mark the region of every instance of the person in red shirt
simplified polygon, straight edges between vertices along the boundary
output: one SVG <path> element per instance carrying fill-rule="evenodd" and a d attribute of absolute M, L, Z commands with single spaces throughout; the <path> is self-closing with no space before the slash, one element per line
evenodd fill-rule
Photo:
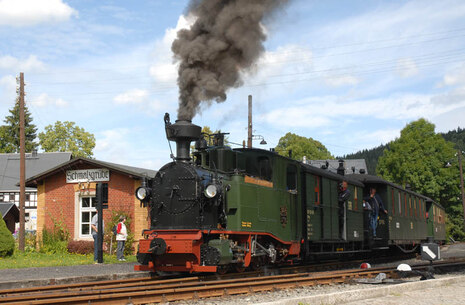
<path fill-rule="evenodd" d="M 116 237 L 117 245 L 117 259 L 120 261 L 125 261 L 124 254 L 125 243 L 127 239 L 127 229 L 125 224 L 126 218 L 124 215 L 119 218 L 119 222 L 117 226 L 117 233 Z"/>

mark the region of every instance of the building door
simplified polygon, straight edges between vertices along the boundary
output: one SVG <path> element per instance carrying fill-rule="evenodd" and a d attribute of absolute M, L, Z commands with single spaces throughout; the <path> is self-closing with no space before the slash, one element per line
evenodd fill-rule
<path fill-rule="evenodd" d="M 92 238 L 91 231 L 91 221 L 92 217 L 96 214 L 96 208 L 97 202 L 96 197 L 80 197 L 80 219 L 79 217 L 80 222 L 79 226 L 80 230 L 79 235 L 80 238 Z"/>

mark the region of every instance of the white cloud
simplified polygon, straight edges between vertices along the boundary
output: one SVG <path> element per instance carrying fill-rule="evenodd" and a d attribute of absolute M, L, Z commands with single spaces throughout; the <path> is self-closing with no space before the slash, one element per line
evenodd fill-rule
<path fill-rule="evenodd" d="M 148 97 L 148 92 L 147 90 L 137 89 L 133 89 L 118 95 L 114 97 L 114 102 L 117 104 L 138 104 L 142 103 L 146 101 Z"/>
<path fill-rule="evenodd" d="M 312 69 L 312 52 L 307 48 L 303 46 L 292 44 L 280 46 L 274 51 L 265 51 L 259 59 L 251 71 L 245 75 L 245 83 L 253 85 L 266 83 L 285 82 L 291 77 L 305 73 Z"/>
<path fill-rule="evenodd" d="M 3 76 L 0 80 L 0 86 L 2 86 L 7 94 L 16 94 L 16 85 L 17 85 L 15 76 L 9 75 L 5 75 L 7 76 Z"/>
<path fill-rule="evenodd" d="M 174 63 L 173 54 L 171 50 L 171 46 L 176 37 L 179 30 L 190 27 L 194 23 L 195 19 L 192 17 L 186 17 L 181 15 L 178 20 L 177 24 L 175 28 L 168 28 L 161 40 L 156 41 L 154 50 L 152 54 L 154 63 L 149 69 L 150 75 L 158 82 L 168 83 L 174 85 L 177 78 L 177 64 Z"/>
<path fill-rule="evenodd" d="M 45 70 L 45 64 L 41 61 L 35 55 L 31 55 L 25 59 L 21 59 L 11 56 L 8 55 L 0 57 L 0 69 L 16 71 L 31 72 L 41 71 Z"/>
<path fill-rule="evenodd" d="M 351 138 L 351 143 L 348 144 L 357 145 L 360 149 L 370 147 L 381 144 L 385 144 L 391 141 L 400 136 L 400 129 L 380 129 L 382 130 L 356 132 L 352 133 Z"/>
<path fill-rule="evenodd" d="M 121 164 L 151 169 L 158 169 L 163 164 L 167 163 L 169 154 L 165 147 L 161 152 L 152 146 L 153 141 L 142 141 L 141 136 L 146 139 L 146 135 L 138 128 L 115 128 L 111 129 L 105 130 L 96 134 L 96 146 L 94 151 L 96 159 L 105 160 Z M 153 157 L 157 155 L 160 156 L 165 156 L 167 158 Z M 138 143 L 135 147 L 133 143 Z"/>
<path fill-rule="evenodd" d="M 397 63 L 397 69 L 396 67 L 397 72 L 400 77 L 405 78 L 411 77 L 417 74 L 418 74 L 418 68 L 414 60 L 410 58 L 402 58 L 404 59 L 399 59 Z"/>
<path fill-rule="evenodd" d="M 168 105 L 157 99 L 152 98 L 147 90 L 137 89 L 132 89 L 124 93 L 118 95 L 114 97 L 114 103 L 120 105 L 132 105 L 137 106 L 137 109 L 144 111 L 144 113 L 149 115 L 154 116 L 158 115 L 161 111 L 169 111 L 173 110 L 172 105 Z"/>
<path fill-rule="evenodd" d="M 415 94 L 398 94 L 384 98 L 366 100 L 342 101 L 336 96 L 328 96 L 308 98 L 291 103 L 282 108 L 278 108 L 260 116 L 258 118 L 268 123 L 278 123 L 282 125 L 291 127 L 295 126 L 312 128 L 317 127 L 337 125 L 336 120 L 340 122 L 356 118 L 406 120 L 416 119 L 420 117 L 430 118 L 450 111 L 465 106 L 465 100 L 460 100 L 455 103 L 443 104 L 434 102 L 435 99 L 441 97 L 441 95 L 435 96 Z"/>
<path fill-rule="evenodd" d="M 458 68 L 448 73 L 444 76 L 442 85 L 451 86 L 458 85 L 456 84 L 461 84 L 465 85 L 465 64 L 464 64 L 459 68 Z"/>
<path fill-rule="evenodd" d="M 102 131 L 100 136 L 97 137 L 95 151 L 97 152 L 101 152 L 103 151 L 111 153 L 112 151 L 116 152 L 117 151 L 121 151 L 117 154 L 120 154 L 127 150 L 128 146 L 124 145 L 127 141 L 127 136 L 131 131 L 127 128 L 118 128 Z"/>
<path fill-rule="evenodd" d="M 38 96 L 34 98 L 31 99 L 30 103 L 35 106 L 38 107 L 45 107 L 49 106 L 66 107 L 69 103 L 61 98 L 57 98 L 51 97 L 47 94 L 43 93 Z"/>
<path fill-rule="evenodd" d="M 72 15 L 77 15 L 77 11 L 66 4 L 61 0 L 0 0 L 0 25 L 21 26 L 28 26 L 43 23 L 49 23 L 62 22 L 70 19 Z"/>

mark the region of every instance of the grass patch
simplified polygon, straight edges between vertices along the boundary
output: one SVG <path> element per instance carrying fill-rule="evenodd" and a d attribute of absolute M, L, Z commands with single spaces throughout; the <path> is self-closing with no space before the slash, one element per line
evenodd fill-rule
<path fill-rule="evenodd" d="M 22 252 L 16 250 L 13 255 L 14 256 L 4 258 L 0 257 L 0 269 L 26 268 L 35 267 L 67 266 L 80 265 L 93 264 L 93 254 L 86 255 L 65 253 L 56 253 Z M 105 264 L 123 263 L 117 260 L 116 256 L 104 254 L 104 258 L 103 259 Z M 126 256 L 127 262 L 136 262 L 136 256 Z"/>

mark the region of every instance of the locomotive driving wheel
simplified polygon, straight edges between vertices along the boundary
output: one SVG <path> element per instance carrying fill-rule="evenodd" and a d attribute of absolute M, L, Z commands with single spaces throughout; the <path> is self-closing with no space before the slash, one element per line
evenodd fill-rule
<path fill-rule="evenodd" d="M 237 263 L 239 264 L 235 264 L 234 267 L 236 271 L 236 272 L 241 273 L 245 271 L 246 269 L 246 267 L 241 263 Z"/>
<path fill-rule="evenodd" d="M 226 274 L 228 272 L 229 268 L 229 266 L 227 265 L 220 265 L 218 266 L 217 267 L 217 274 L 222 275 Z"/>
<path fill-rule="evenodd" d="M 257 271 L 261 270 L 264 266 L 264 259 L 263 261 L 262 257 L 253 257 L 249 266 L 249 268 L 253 271 Z"/>

